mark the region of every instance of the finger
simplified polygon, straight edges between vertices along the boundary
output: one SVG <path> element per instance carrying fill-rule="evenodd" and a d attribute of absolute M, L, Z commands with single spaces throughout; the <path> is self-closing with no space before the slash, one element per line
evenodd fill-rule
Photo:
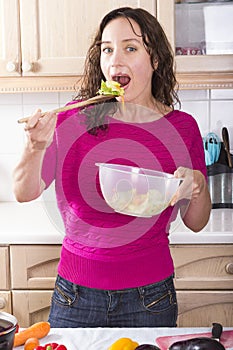
<path fill-rule="evenodd" d="M 40 119 L 41 117 L 41 109 L 37 109 L 28 120 L 26 124 L 24 130 L 25 128 L 25 131 L 29 130 L 35 127 Z"/>
<path fill-rule="evenodd" d="M 170 201 L 169 205 L 172 206 L 173 206 L 177 203 L 178 199 L 178 195 L 179 194 L 175 193 Z"/>
<path fill-rule="evenodd" d="M 170 205 L 173 206 L 180 200 L 182 199 L 186 199 L 190 200 L 191 199 L 193 190 L 192 185 L 192 178 L 188 176 L 189 177 L 184 178 L 184 179 L 178 188 L 176 192 L 172 198 L 170 202 Z"/>
<path fill-rule="evenodd" d="M 56 125 L 57 117 L 55 113 L 54 112 L 50 112 L 48 113 L 42 117 L 41 113 L 36 113 L 36 114 L 32 116 L 32 120 L 30 120 L 25 128 L 26 131 L 30 131 L 34 130 L 46 132 L 46 130 L 54 130 L 54 129 Z"/>
<path fill-rule="evenodd" d="M 42 117 L 44 118 L 40 118 L 37 123 L 38 125 L 38 129 L 42 129 L 46 130 L 46 129 L 50 130 L 50 129 L 55 127 L 57 121 L 57 117 L 56 113 L 52 112 L 48 112 Z"/>
<path fill-rule="evenodd" d="M 178 167 L 176 171 L 175 170 L 174 175 L 176 178 L 180 178 L 185 177 L 190 175 L 191 177 L 192 171 L 192 170 L 188 168 L 182 167 Z"/>

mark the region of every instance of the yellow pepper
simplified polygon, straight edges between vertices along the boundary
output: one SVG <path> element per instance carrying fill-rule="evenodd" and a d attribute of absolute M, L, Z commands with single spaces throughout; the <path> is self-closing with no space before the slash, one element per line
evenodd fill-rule
<path fill-rule="evenodd" d="M 138 345 L 139 347 L 139 344 L 138 343 L 134 341 L 129 338 L 120 338 L 111 345 L 108 349 L 109 350 L 135 350 Z"/>

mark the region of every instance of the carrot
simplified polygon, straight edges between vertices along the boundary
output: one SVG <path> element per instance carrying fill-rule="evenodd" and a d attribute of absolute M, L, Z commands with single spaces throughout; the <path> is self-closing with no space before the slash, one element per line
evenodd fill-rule
<path fill-rule="evenodd" d="M 30 338 L 37 338 L 39 339 L 44 337 L 48 334 L 50 330 L 50 326 L 49 322 L 46 322 L 43 321 L 35 323 L 33 325 L 15 334 L 14 341 L 14 347 L 16 347 L 25 344 L 26 340 Z"/>

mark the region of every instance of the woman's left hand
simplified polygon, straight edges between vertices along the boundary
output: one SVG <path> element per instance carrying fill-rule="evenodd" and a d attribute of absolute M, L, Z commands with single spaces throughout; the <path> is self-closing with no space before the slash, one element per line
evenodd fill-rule
<path fill-rule="evenodd" d="M 198 170 L 194 170 L 187 168 L 183 167 L 179 167 L 174 173 L 175 178 L 180 178 L 184 181 L 182 183 L 173 197 L 170 203 L 172 206 L 180 200 L 183 199 L 194 200 L 198 198 L 198 197 L 206 187 L 206 180 L 203 174 Z"/>

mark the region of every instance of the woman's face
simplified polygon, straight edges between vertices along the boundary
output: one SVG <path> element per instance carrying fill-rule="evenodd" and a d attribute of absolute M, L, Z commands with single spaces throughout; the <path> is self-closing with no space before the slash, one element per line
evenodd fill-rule
<path fill-rule="evenodd" d="M 118 81 L 125 90 L 125 101 L 142 105 L 152 108 L 153 98 L 151 91 L 151 84 L 153 69 L 150 61 L 150 57 L 144 46 L 139 25 L 135 21 L 130 19 L 134 29 L 134 32 L 131 26 L 127 19 L 120 17 L 109 22 L 103 31 L 101 45 L 101 56 L 100 60 L 101 68 L 106 80 L 113 80 Z"/>

